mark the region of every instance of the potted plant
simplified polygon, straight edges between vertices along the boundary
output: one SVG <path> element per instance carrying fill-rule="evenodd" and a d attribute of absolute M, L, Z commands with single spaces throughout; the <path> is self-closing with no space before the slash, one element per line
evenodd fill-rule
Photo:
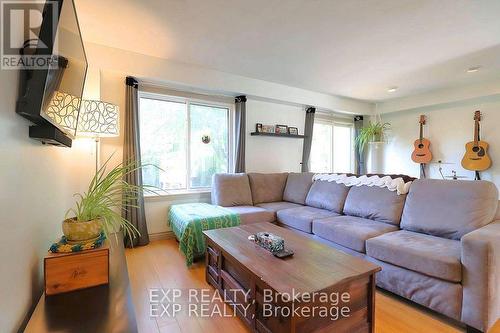
<path fill-rule="evenodd" d="M 363 127 L 360 131 L 358 135 L 355 140 L 356 146 L 360 154 L 362 154 L 366 146 L 369 142 L 381 142 L 384 136 L 386 130 L 390 128 L 390 123 L 373 122 L 369 121 L 368 126 Z"/>
<path fill-rule="evenodd" d="M 125 164 L 122 163 L 107 172 L 108 159 L 104 164 L 96 173 L 91 181 L 87 192 L 74 194 L 77 200 L 74 208 L 69 209 L 65 217 L 71 214 L 73 216 L 64 220 L 62 226 L 63 232 L 69 244 L 74 244 L 91 242 L 98 239 L 102 231 L 107 236 L 112 232 L 123 230 L 124 234 L 131 240 L 140 234 L 136 227 L 121 216 L 121 210 L 130 207 L 136 207 L 129 204 L 129 202 L 135 202 L 141 192 L 145 190 L 149 190 L 147 186 L 138 186 L 127 183 L 123 177 L 144 167 L 132 162 Z"/>

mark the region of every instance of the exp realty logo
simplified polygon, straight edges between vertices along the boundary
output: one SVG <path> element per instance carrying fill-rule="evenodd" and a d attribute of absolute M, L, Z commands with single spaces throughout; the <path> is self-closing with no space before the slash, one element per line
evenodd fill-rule
<path fill-rule="evenodd" d="M 57 25 L 57 19 L 59 11 L 59 2 L 54 0 L 42 1 L 38 0 L 24 1 L 0 0 L 1 6 L 0 32 L 1 36 L 1 69 L 48 69 L 55 61 L 52 56 L 52 45 L 55 44 L 55 40 Z M 39 39 L 39 34 L 43 19 L 47 21 L 44 24 L 44 36 L 45 42 Z"/>

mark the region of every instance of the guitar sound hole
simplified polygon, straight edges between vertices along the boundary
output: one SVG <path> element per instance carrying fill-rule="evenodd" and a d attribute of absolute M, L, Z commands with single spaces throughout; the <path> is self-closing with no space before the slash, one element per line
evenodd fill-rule
<path fill-rule="evenodd" d="M 472 151 L 477 153 L 479 151 L 479 147 L 476 147 L 476 146 L 472 148 Z"/>
<path fill-rule="evenodd" d="M 419 149 L 420 147 L 420 149 L 424 147 L 424 145 L 423 144 L 419 144 L 418 147 Z"/>

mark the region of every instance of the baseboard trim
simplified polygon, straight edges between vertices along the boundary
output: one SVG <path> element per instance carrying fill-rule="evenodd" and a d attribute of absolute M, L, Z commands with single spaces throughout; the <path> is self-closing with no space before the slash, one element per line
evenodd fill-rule
<path fill-rule="evenodd" d="M 149 234 L 149 240 L 152 241 L 163 240 L 174 239 L 175 237 L 175 233 L 174 235 L 173 231 L 168 231 L 164 232 L 161 232 L 157 233 Z"/>

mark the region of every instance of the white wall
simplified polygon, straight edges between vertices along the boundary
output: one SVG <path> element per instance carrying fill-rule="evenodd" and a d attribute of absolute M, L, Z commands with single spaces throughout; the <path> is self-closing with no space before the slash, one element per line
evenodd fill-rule
<path fill-rule="evenodd" d="M 411 161 L 410 157 L 413 150 L 413 141 L 419 137 L 418 119 L 420 114 L 425 114 L 427 118 L 427 125 L 425 129 L 425 135 L 431 142 L 431 150 L 433 154 L 433 162 L 440 160 L 453 164 L 443 166 L 444 175 L 451 175 L 451 170 L 456 170 L 458 175 L 473 179 L 475 173 L 462 168 L 460 163 L 464 153 L 465 142 L 472 141 L 474 124 L 473 115 L 475 110 L 481 110 L 483 117 L 481 124 L 481 139 L 490 143 L 489 153 L 493 161 L 492 167 L 488 170 L 481 173 L 483 179 L 493 181 L 500 189 L 500 132 L 497 127 L 500 122 L 500 96 L 496 95 L 488 97 L 479 98 L 463 101 L 429 106 L 398 112 L 383 114 L 381 120 L 390 122 L 393 128 L 388 132 L 389 141 L 386 147 L 385 166 L 385 173 L 403 173 L 418 177 L 419 173 L 419 165 Z M 437 164 L 430 164 L 429 174 L 430 178 L 440 178 Z"/>
<path fill-rule="evenodd" d="M 249 134 L 255 130 L 255 123 L 261 123 L 267 125 L 271 125 L 282 124 L 299 128 L 300 135 L 304 133 L 305 111 L 304 107 L 290 105 L 257 100 L 253 99 L 248 99 L 246 107 L 247 113 L 246 156 L 246 168 L 247 172 L 300 172 L 302 155 L 303 139 L 259 136 L 252 136 Z"/>
<path fill-rule="evenodd" d="M 28 137 L 28 127 L 30 123 L 15 113 L 15 104 L 17 97 L 18 71 L 0 70 L 0 211 L 2 215 L 0 219 L 0 331 L 5 332 L 13 332 L 18 330 L 33 304 L 37 302 L 41 292 L 42 283 L 43 259 L 51 243 L 62 235 L 61 224 L 67 211 L 74 203 L 73 194 L 85 190 L 94 169 L 93 140 L 76 140 L 72 149 L 46 146 Z"/>

